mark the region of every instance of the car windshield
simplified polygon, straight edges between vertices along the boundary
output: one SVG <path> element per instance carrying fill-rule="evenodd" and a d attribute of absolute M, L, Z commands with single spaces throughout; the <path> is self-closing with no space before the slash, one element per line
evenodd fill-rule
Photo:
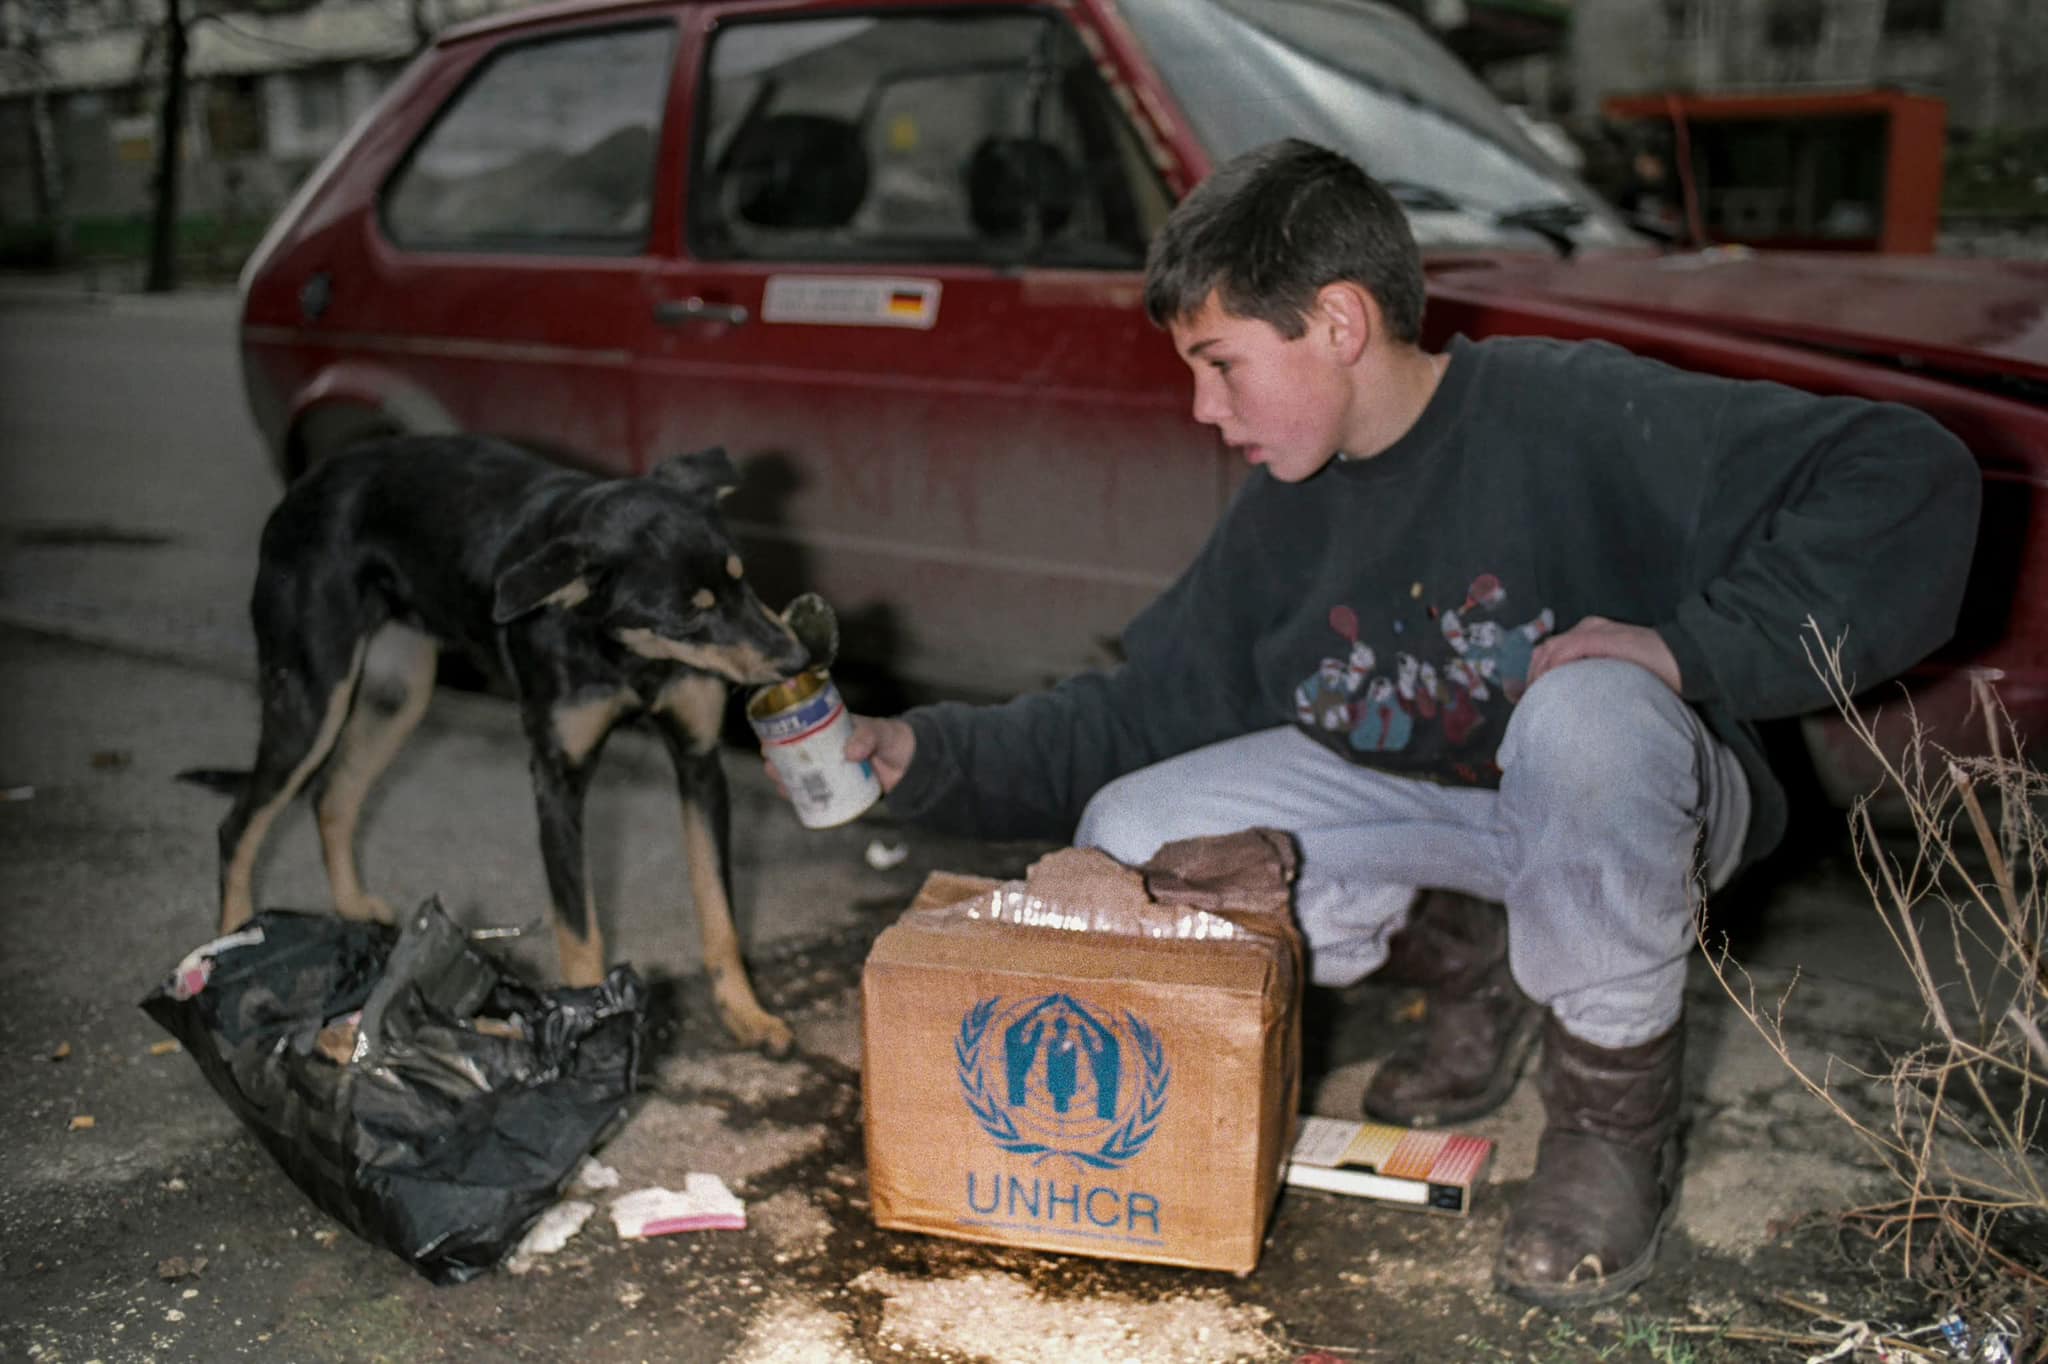
<path fill-rule="evenodd" d="M 1531 244 L 1568 239 L 1572 246 L 1620 245 L 1636 239 L 1595 193 L 1538 149 L 1491 94 L 1411 19 L 1370 0 L 1118 0 L 1120 8 L 1216 162 L 1276 139 L 1297 136 L 1343 150 L 1389 186 L 1406 209 L 1422 246 Z"/>

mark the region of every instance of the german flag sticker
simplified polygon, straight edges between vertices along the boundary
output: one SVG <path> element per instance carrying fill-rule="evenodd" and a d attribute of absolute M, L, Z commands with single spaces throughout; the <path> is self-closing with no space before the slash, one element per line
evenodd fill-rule
<path fill-rule="evenodd" d="M 774 275 L 765 283 L 761 319 L 769 323 L 847 326 L 879 326 L 930 329 L 936 322 L 940 293 L 940 281 L 896 278 L 884 279 L 855 276 L 815 276 Z"/>

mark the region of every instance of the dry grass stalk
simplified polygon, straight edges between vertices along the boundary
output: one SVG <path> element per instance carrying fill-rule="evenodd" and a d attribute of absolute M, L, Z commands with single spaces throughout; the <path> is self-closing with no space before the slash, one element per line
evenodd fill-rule
<path fill-rule="evenodd" d="M 2035 807 L 2048 779 L 2017 757 L 2022 748 L 1988 681 L 1975 679 L 1975 704 L 1987 728 L 1984 754 L 1963 755 L 1939 749 L 1909 711 L 1910 739 L 1901 752 L 1887 748 L 1853 702 L 1839 653 L 1809 620 L 1809 654 L 1843 720 L 1884 771 L 1884 789 L 1901 800 L 1912 838 L 1881 844 L 1867 796 L 1854 805 L 1849 819 L 1855 855 L 1878 916 L 1925 1002 L 1926 1035 L 1878 1074 L 1831 1055 L 1818 1070 L 1796 1058 L 1784 1026 L 1798 977 L 1771 1006 L 1759 1001 L 1754 980 L 1719 947 L 1702 941 L 1719 982 L 1795 1077 L 1874 1152 L 1898 1185 L 1898 1199 L 1846 1214 L 1898 1251 L 1908 1276 L 1963 1285 L 1990 1274 L 2038 1295 L 2048 1277 L 1999 1250 L 1993 1238 L 2001 1219 L 2020 1213 L 2048 1220 L 2048 1150 L 2037 1127 L 2048 1107 L 2048 966 L 2041 951 L 2048 922 L 2048 824 Z M 1985 792 L 1995 797 L 1998 827 L 1987 817 Z M 1889 1090 L 1889 1104 L 1873 1108 L 1866 1099 Z M 1929 944 L 1948 944 L 1938 967 Z"/>

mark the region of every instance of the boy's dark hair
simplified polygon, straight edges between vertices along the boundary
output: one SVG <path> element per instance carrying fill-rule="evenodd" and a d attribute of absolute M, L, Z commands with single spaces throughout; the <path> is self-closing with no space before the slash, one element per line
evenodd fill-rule
<path fill-rule="evenodd" d="M 1144 303 L 1153 322 L 1162 326 L 1195 316 L 1213 291 L 1230 315 L 1265 321 L 1290 340 L 1302 336 L 1318 290 L 1334 281 L 1350 281 L 1367 290 L 1379 304 L 1390 334 L 1406 344 L 1418 342 L 1424 304 L 1424 280 L 1420 257 L 1405 214 L 1388 191 L 1349 158 L 1300 139 L 1286 139 L 1245 152 L 1220 166 L 1175 208 L 1149 250 Z"/>

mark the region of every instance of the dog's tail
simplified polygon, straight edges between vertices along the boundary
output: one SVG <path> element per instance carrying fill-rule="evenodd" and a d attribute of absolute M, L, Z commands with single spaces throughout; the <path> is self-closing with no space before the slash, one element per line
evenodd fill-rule
<path fill-rule="evenodd" d="M 175 774 L 175 780 L 189 783 L 225 796 L 238 796 L 247 788 L 251 774 L 248 770 L 208 768 L 185 769 Z"/>

